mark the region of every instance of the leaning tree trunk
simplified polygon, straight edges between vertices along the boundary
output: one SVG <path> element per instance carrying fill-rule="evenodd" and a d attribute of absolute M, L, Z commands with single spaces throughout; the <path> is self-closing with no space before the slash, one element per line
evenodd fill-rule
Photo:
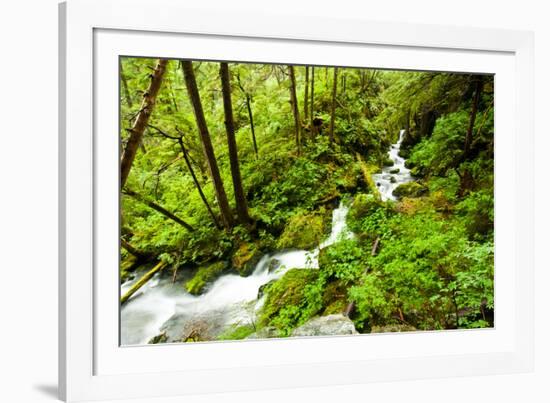
<path fill-rule="evenodd" d="M 258 158 L 258 150 L 256 138 L 255 133 L 255 129 L 252 110 L 251 107 L 251 98 L 249 94 L 246 94 L 246 104 L 250 122 L 252 141 L 253 139 L 253 145 L 256 158 Z"/>
<path fill-rule="evenodd" d="M 247 202 L 243 188 L 238 158 L 238 151 L 235 136 L 234 122 L 231 95 L 230 74 L 228 64 L 223 61 L 220 65 L 220 74 L 222 86 L 222 93 L 225 118 L 225 124 L 229 153 L 230 165 L 233 185 L 238 219 L 241 224 L 247 224 L 251 221 L 248 212 Z"/>
<path fill-rule="evenodd" d="M 296 93 L 296 82 L 294 68 L 293 66 L 289 66 L 290 86 L 289 85 L 290 92 L 290 96 L 294 119 L 295 129 L 295 135 L 297 150 L 299 156 L 301 151 L 300 137 L 300 133 L 301 129 L 299 112 L 298 103 Z"/>
<path fill-rule="evenodd" d="M 332 92 L 331 112 L 331 116 L 329 134 L 329 138 L 331 142 L 334 142 L 335 137 L 334 134 L 335 115 L 336 103 L 337 88 L 338 80 L 337 81 L 338 75 L 338 69 L 336 66 L 334 69 L 333 85 Z"/>
<path fill-rule="evenodd" d="M 231 211 L 218 166 L 204 114 L 197 85 L 192 63 L 191 61 L 181 61 L 185 82 L 194 113 L 203 151 L 214 186 L 216 196 L 220 209 L 224 226 L 228 229 L 232 227 L 233 219 Z"/>
<path fill-rule="evenodd" d="M 129 189 L 125 188 L 123 191 L 123 193 L 137 200 L 153 209 L 182 226 L 189 231 L 192 232 L 194 231 L 194 228 L 189 224 L 169 211 L 163 207 L 141 195 Z"/>
<path fill-rule="evenodd" d="M 185 163 L 191 175 L 203 203 L 207 209 L 215 225 L 218 229 L 222 229 L 215 215 L 208 202 L 200 184 L 196 176 L 189 157 L 188 152 L 185 146 L 181 137 L 178 140 L 178 142 L 182 151 Z"/>
<path fill-rule="evenodd" d="M 160 89 L 168 60 L 164 59 L 159 59 L 155 68 L 151 76 L 151 82 L 148 89 L 144 94 L 140 110 L 130 131 L 130 135 L 122 156 L 121 163 L 121 170 L 120 185 L 122 189 L 125 184 L 132 166 L 137 151 L 142 141 L 143 134 L 153 110 L 156 100 L 157 95 Z"/>

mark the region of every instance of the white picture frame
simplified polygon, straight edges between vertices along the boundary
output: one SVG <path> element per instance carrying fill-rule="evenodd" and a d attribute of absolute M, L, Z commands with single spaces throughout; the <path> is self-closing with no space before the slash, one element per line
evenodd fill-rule
<path fill-rule="evenodd" d="M 59 337 L 59 387 L 61 398 L 67 401 L 166 396 L 289 387 L 331 385 L 437 377 L 526 372 L 533 369 L 533 182 L 533 35 L 528 32 L 373 22 L 358 20 L 325 20 L 270 15 L 217 13 L 190 9 L 182 2 L 167 0 L 71 0 L 60 5 L 60 77 L 59 198 L 60 202 Z M 117 248 L 118 180 L 111 167 L 118 166 L 118 131 L 113 122 L 118 119 L 118 99 L 112 95 L 116 67 L 111 62 L 121 54 L 225 60 L 349 65 L 371 67 L 495 73 L 496 193 L 495 328 L 487 331 L 458 331 L 281 340 L 124 348 L 118 346 L 118 282 L 118 262 L 112 252 Z"/>

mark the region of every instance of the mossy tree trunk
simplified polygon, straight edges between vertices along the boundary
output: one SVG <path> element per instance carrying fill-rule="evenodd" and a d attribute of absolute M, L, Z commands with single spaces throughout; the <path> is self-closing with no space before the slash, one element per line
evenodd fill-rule
<path fill-rule="evenodd" d="M 309 114 L 308 107 L 308 101 L 309 93 L 308 95 L 309 84 L 309 67 L 305 65 L 305 76 L 304 97 L 304 121 L 306 125 L 308 122 L 308 112 Z"/>
<path fill-rule="evenodd" d="M 235 137 L 235 133 L 232 102 L 231 97 L 231 86 L 230 82 L 231 78 L 228 64 L 223 61 L 220 65 L 220 75 L 222 86 L 222 92 L 225 120 L 225 125 L 228 145 L 231 173 L 234 191 L 236 206 L 237 216 L 240 223 L 246 225 L 251 222 L 248 212 L 247 202 L 243 188 L 238 157 L 238 151 Z"/>
<path fill-rule="evenodd" d="M 157 95 L 160 89 L 168 60 L 166 59 L 158 59 L 157 64 L 151 76 L 151 81 L 147 90 L 144 94 L 142 103 L 138 114 L 130 131 L 130 136 L 128 140 L 121 159 L 121 172 L 120 185 L 122 189 L 125 184 L 138 149 L 142 141 L 144 131 L 147 125 L 155 104 Z"/>
<path fill-rule="evenodd" d="M 336 101 L 338 81 L 338 68 L 336 67 L 334 68 L 333 85 L 332 91 L 331 112 L 331 116 L 329 132 L 329 138 L 332 143 L 335 139 L 334 132 L 335 119 Z"/>
<path fill-rule="evenodd" d="M 181 61 L 184 78 L 190 101 L 192 105 L 204 155 L 207 162 L 208 169 L 213 182 L 216 196 L 220 210 L 224 227 L 230 229 L 233 224 L 233 218 L 215 155 L 207 125 L 205 118 L 199 93 L 197 86 L 195 75 L 191 61 Z"/>
<path fill-rule="evenodd" d="M 290 85 L 289 85 L 291 105 L 294 118 L 295 134 L 295 138 L 297 150 L 297 154 L 300 155 L 301 151 L 301 127 L 299 111 L 298 106 L 298 102 L 296 92 L 296 82 L 294 66 L 288 66 L 289 73 L 290 79 Z"/>

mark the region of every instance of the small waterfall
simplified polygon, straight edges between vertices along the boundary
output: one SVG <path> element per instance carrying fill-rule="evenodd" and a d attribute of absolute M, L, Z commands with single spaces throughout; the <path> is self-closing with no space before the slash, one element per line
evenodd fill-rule
<path fill-rule="evenodd" d="M 389 158 L 393 161 L 393 165 L 388 167 L 384 167 L 381 173 L 373 175 L 373 178 L 379 191 L 383 201 L 390 200 L 396 200 L 396 198 L 393 194 L 393 191 L 401 184 L 409 182 L 413 180 L 409 169 L 405 167 L 405 159 L 399 156 L 399 153 L 405 132 L 405 130 L 400 130 L 398 141 L 394 144 L 392 144 L 388 153 Z"/>
<path fill-rule="evenodd" d="M 318 269 L 318 256 L 320 250 L 342 239 L 351 239 L 353 235 L 346 226 L 346 218 L 349 208 L 342 203 L 333 211 L 331 235 L 314 250 L 286 250 L 264 255 L 258 263 L 253 273 L 247 277 L 242 277 L 236 274 L 229 274 L 222 276 L 211 285 L 207 292 L 199 296 L 194 296 L 186 292 L 180 283 L 172 284 L 171 279 L 155 277 L 121 308 L 121 345 L 146 344 L 151 338 L 164 330 L 178 332 L 189 323 L 196 321 L 208 322 L 209 327 L 219 333 L 229 325 L 250 323 L 254 319 L 256 311 L 261 307 L 263 300 L 258 300 L 258 294 L 261 286 L 281 277 L 289 270 L 294 268 L 307 269 Z M 132 281 L 121 285 L 122 292 L 132 286 Z"/>

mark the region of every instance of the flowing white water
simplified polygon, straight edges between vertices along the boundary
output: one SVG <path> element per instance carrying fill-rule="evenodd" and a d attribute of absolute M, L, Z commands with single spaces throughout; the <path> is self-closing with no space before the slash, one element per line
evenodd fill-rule
<path fill-rule="evenodd" d="M 373 178 L 379 191 L 383 201 L 390 200 L 396 200 L 396 198 L 393 194 L 393 191 L 401 184 L 409 182 L 413 180 L 409 169 L 405 167 L 405 159 L 398 156 L 405 132 L 405 130 L 400 130 L 398 141 L 394 144 L 392 144 L 388 153 L 389 158 L 393 161 L 393 165 L 382 169 L 382 173 L 373 175 Z"/>
<path fill-rule="evenodd" d="M 251 275 L 247 277 L 231 274 L 222 276 L 210 286 L 207 292 L 199 296 L 194 296 L 186 292 L 180 283 L 172 284 L 171 279 L 158 277 L 154 278 L 129 300 L 121 309 L 121 345 L 145 344 L 154 336 L 164 331 L 173 338 L 181 337 L 183 329 L 201 321 L 211 333 L 218 334 L 232 324 L 247 324 L 254 320 L 256 312 L 263 303 L 263 299 L 258 299 L 258 294 L 261 286 L 280 277 L 292 268 L 309 269 L 318 268 L 319 250 L 343 239 L 353 238 L 353 234 L 347 229 L 346 222 L 348 207 L 341 203 L 332 213 L 332 228 L 330 236 L 312 251 L 300 250 L 288 250 L 264 255 Z M 132 285 L 133 281 L 129 281 L 121 286 L 122 293 Z"/>

